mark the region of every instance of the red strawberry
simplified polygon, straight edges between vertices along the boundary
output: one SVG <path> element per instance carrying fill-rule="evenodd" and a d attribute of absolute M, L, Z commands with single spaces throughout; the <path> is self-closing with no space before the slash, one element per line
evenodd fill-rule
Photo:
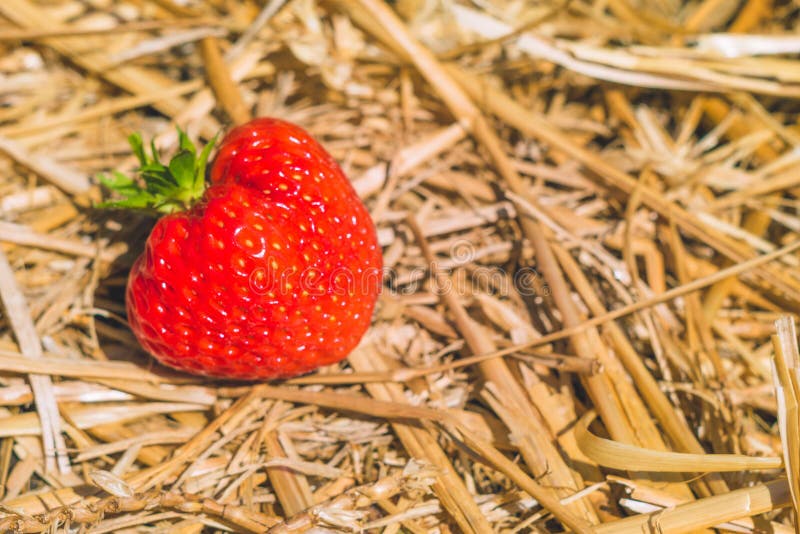
<path fill-rule="evenodd" d="M 292 377 L 345 358 L 366 332 L 381 284 L 381 253 L 370 216 L 336 162 L 309 134 L 297 126 L 274 119 L 258 119 L 232 130 L 222 143 L 211 171 L 212 186 L 203 190 L 208 147 L 198 156 L 185 135 L 181 134 L 181 150 L 167 167 L 158 162 L 156 154 L 148 159 L 139 136 L 130 138 L 147 184 L 144 190 L 120 174 L 103 182 L 128 197 L 114 206 L 153 207 L 171 213 L 158 221 L 147 240 L 146 249 L 131 269 L 126 296 L 130 326 L 143 347 L 166 365 L 198 374 L 237 379 L 267 379 Z"/>

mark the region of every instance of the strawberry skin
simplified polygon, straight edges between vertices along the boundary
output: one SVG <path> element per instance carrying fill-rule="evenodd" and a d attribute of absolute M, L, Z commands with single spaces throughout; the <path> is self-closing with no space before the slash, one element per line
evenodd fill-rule
<path fill-rule="evenodd" d="M 382 258 L 375 231 L 367 211 L 335 161 L 308 133 L 296 126 L 273 119 L 258 119 L 232 130 L 223 141 L 210 173 L 212 184 L 190 208 L 160 218 L 147 240 L 145 251 L 135 263 L 129 277 L 126 302 L 130 327 L 144 348 L 164 364 L 196 374 L 234 379 L 272 379 L 292 377 L 343 359 L 352 351 L 368 328 L 381 285 Z"/>

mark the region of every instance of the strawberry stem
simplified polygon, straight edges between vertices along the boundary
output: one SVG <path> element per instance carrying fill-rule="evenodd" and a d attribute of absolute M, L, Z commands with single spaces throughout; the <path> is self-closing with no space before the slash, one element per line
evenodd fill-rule
<path fill-rule="evenodd" d="M 205 189 L 205 176 L 208 159 L 217 138 L 212 139 L 198 154 L 195 146 L 183 130 L 178 127 L 179 143 L 179 150 L 166 165 L 161 162 L 154 142 L 150 142 L 150 154 L 148 154 L 140 134 L 134 133 L 129 136 L 128 140 L 133 152 L 139 161 L 137 172 L 139 179 L 127 176 L 117 171 L 113 171 L 110 176 L 102 174 L 98 175 L 99 181 L 120 198 L 97 204 L 102 208 L 115 208 L 154 211 L 161 213 L 170 213 L 187 209 L 198 199 L 202 197 Z"/>

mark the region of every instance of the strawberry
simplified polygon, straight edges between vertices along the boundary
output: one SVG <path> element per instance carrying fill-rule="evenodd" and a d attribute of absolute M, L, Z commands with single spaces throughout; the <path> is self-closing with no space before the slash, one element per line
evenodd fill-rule
<path fill-rule="evenodd" d="M 167 213 L 150 232 L 143 254 L 135 261 L 128 280 L 126 303 L 130 327 L 142 346 L 165 365 L 197 374 L 234 379 L 271 379 L 292 377 L 344 359 L 367 331 L 381 285 L 382 258 L 374 227 L 367 211 L 334 159 L 303 128 L 275 119 L 257 119 L 233 129 L 222 142 L 210 172 L 211 184 L 206 187 L 204 174 L 211 144 L 199 154 L 186 136 L 180 131 L 180 150 L 167 166 L 161 163 L 154 148 L 148 156 L 139 136 L 129 138 L 139 160 L 144 187 L 118 173 L 102 182 L 126 197 L 110 206 L 154 209 Z"/>

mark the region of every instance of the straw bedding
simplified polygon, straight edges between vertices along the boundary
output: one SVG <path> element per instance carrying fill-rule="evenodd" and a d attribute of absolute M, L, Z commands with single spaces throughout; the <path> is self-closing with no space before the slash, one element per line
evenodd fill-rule
<path fill-rule="evenodd" d="M 17 532 L 564 532 L 793 532 L 800 489 L 797 338 L 793 318 L 800 305 L 798 189 L 800 72 L 797 3 L 766 0 L 700 1 L 339 0 L 193 0 L 2 0 L 0 12 L 0 531 Z M 100 211 L 96 173 L 136 167 L 124 139 L 139 130 L 166 154 L 176 148 L 175 124 L 202 141 L 249 116 L 277 116 L 308 128 L 338 160 L 372 213 L 383 246 L 386 277 L 371 329 L 347 361 L 298 379 L 272 384 L 233 383 L 192 377 L 160 367 L 140 349 L 125 323 L 125 278 L 154 221 L 143 214 Z"/>

